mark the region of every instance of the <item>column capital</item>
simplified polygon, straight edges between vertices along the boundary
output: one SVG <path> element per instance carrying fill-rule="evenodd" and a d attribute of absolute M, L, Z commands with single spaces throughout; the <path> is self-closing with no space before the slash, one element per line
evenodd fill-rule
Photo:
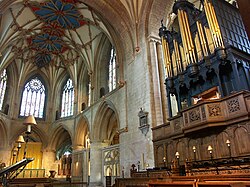
<path fill-rule="evenodd" d="M 160 37 L 155 35 L 151 33 L 147 38 L 149 42 L 151 42 L 160 43 L 161 41 Z"/>
<path fill-rule="evenodd" d="M 84 146 L 82 145 L 75 145 L 72 147 L 73 151 L 76 151 L 84 149 Z"/>

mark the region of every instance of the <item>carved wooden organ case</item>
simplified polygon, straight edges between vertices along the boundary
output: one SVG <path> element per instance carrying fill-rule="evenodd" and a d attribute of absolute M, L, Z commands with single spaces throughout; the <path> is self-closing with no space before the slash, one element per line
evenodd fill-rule
<path fill-rule="evenodd" d="M 245 30 L 238 8 L 224 0 L 201 0 L 201 8 L 197 9 L 193 4 L 186 0 L 178 0 L 174 3 L 173 10 L 173 14 L 175 14 L 176 18 L 168 21 L 172 23 L 167 29 L 163 24 L 159 30 L 159 36 L 161 37 L 166 77 L 165 85 L 166 84 L 169 112 L 170 118 L 182 110 L 202 100 L 224 97 L 241 90 L 250 90 L 250 72 L 249 68 L 250 50 L 250 43 Z M 172 112 L 175 104 L 178 112 L 176 113 Z"/>

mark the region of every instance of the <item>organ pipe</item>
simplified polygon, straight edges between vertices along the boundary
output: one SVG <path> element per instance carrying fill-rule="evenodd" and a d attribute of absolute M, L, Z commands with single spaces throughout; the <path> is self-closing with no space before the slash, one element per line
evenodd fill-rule
<path fill-rule="evenodd" d="M 197 27 L 200 40 L 201 46 L 204 56 L 208 56 L 208 51 L 207 44 L 204 33 L 203 28 L 200 22 L 201 21 L 197 21 L 196 23 Z"/>
<path fill-rule="evenodd" d="M 172 71 L 171 65 L 171 61 L 169 49 L 168 42 L 167 43 L 165 39 L 162 35 L 162 47 L 163 51 L 164 63 L 166 71 L 166 75 L 167 77 L 171 77 L 173 76 Z"/>
<path fill-rule="evenodd" d="M 194 45 L 193 43 L 188 20 L 187 14 L 184 10 L 180 10 L 179 8 L 178 13 L 178 19 L 180 28 L 180 32 L 183 44 L 186 57 L 187 63 L 188 65 L 192 63 L 195 63 L 196 61 L 195 53 L 194 49 Z"/>
<path fill-rule="evenodd" d="M 179 49 L 178 43 L 175 38 L 173 41 L 174 44 L 175 58 L 177 66 L 177 73 L 179 73 L 183 71 L 181 63 L 181 61 Z"/>
<path fill-rule="evenodd" d="M 220 47 L 224 47 L 223 41 L 221 33 L 219 26 L 218 21 L 216 17 L 215 11 L 213 6 L 209 0 L 204 0 L 204 8 L 208 23 L 210 29 L 212 34 L 212 38 L 215 46 L 215 48 Z"/>

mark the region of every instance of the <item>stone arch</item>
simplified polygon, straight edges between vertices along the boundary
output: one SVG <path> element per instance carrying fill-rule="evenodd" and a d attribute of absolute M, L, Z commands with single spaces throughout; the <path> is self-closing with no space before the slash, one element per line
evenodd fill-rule
<path fill-rule="evenodd" d="M 93 130 L 91 134 L 91 139 L 97 141 L 108 141 L 110 145 L 119 128 L 119 121 L 117 112 L 114 105 L 109 101 L 104 101 L 99 107 L 96 114 L 97 114 L 94 121 L 94 125 Z"/>
<path fill-rule="evenodd" d="M 74 138 L 73 147 L 77 149 L 78 147 L 81 148 L 85 147 L 86 149 L 86 138 L 89 132 L 89 124 L 87 119 L 83 116 L 81 116 L 79 120 L 77 122 L 75 129 L 75 133 Z"/>
<path fill-rule="evenodd" d="M 148 13 L 148 19 L 147 17 L 148 23 L 144 25 L 147 26 L 147 29 L 145 33 L 147 38 L 149 34 L 159 37 L 158 36 L 158 29 L 160 28 L 161 20 L 162 18 L 165 26 L 166 20 L 166 19 L 168 16 L 167 14 L 171 12 L 172 10 L 171 11 L 174 1 L 175 0 L 168 0 L 168 3 L 162 3 L 162 1 L 160 0 L 154 0 L 152 3 L 151 7 L 151 11 L 149 15 Z M 154 24 L 149 24 L 152 23 L 156 23 L 156 25 Z M 157 30 L 156 28 L 157 25 Z"/>
<path fill-rule="evenodd" d="M 95 71 L 94 70 L 95 74 L 94 84 L 97 90 L 96 96 L 96 100 L 97 99 L 105 95 L 106 91 L 105 93 L 105 90 L 108 90 L 108 83 L 109 69 L 110 51 L 110 50 L 112 46 L 111 42 L 107 39 L 107 37 L 102 36 L 101 41 L 98 48 L 96 55 L 95 62 L 96 62 Z M 102 90 L 100 89 L 104 90 L 104 92 L 102 93 L 98 93 L 98 90 Z M 117 74 L 119 70 L 118 69 Z M 118 79 L 117 82 L 119 81 Z"/>
<path fill-rule="evenodd" d="M 28 138 L 34 142 L 41 142 L 43 148 L 47 146 L 48 144 L 48 138 L 45 132 L 36 126 L 32 126 L 32 133 L 28 136 L 30 137 Z M 23 135 L 25 138 L 26 126 L 22 125 L 22 126 L 17 132 L 13 134 L 11 138 L 10 137 L 9 145 L 13 145 L 18 138 L 19 135 Z"/>
<path fill-rule="evenodd" d="M 3 148 L 7 146 L 7 140 L 8 142 L 7 137 L 7 132 L 6 127 L 4 121 L 5 120 L 0 119 L 0 148 Z"/>
<path fill-rule="evenodd" d="M 65 128 L 64 128 L 62 124 L 59 124 L 52 132 L 50 135 L 50 142 L 47 147 L 47 149 L 51 150 L 56 152 L 56 156 L 58 160 L 61 157 L 65 150 L 71 149 L 72 147 L 72 134 Z"/>
<path fill-rule="evenodd" d="M 48 145 L 49 148 L 53 150 L 56 150 L 57 145 L 64 141 L 65 139 L 70 138 L 71 141 L 71 136 L 67 129 L 64 128 L 62 124 L 59 124 L 52 132 L 50 135 L 50 143 Z"/>

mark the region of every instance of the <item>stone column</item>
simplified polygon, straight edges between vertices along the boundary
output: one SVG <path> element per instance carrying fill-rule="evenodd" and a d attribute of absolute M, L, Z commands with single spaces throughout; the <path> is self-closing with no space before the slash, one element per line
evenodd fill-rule
<path fill-rule="evenodd" d="M 4 148 L 0 148 L 0 163 L 5 163 L 6 166 L 8 166 L 12 164 L 10 163 L 12 160 L 11 149 L 10 149 L 6 147 Z"/>
<path fill-rule="evenodd" d="M 162 54 L 163 56 L 163 51 L 162 46 L 159 41 L 156 44 L 157 54 L 159 74 L 160 85 L 160 90 L 162 103 L 161 105 L 162 109 L 163 121 L 164 123 L 168 121 L 167 119 L 169 116 L 168 117 L 168 112 L 169 108 L 167 108 L 168 104 L 167 99 L 167 93 L 166 89 L 165 80 L 166 77 L 164 69 L 165 69 Z"/>
<path fill-rule="evenodd" d="M 96 142 L 92 142 L 90 145 L 90 175 L 89 186 L 93 187 L 98 186 L 104 186 L 103 182 L 102 163 L 102 147 L 107 146 L 107 143 L 98 142 L 98 141 Z"/>
<path fill-rule="evenodd" d="M 87 151 L 89 151 L 82 146 L 77 146 L 77 148 L 75 147 L 73 147 L 72 157 L 72 161 L 71 170 L 72 181 L 76 181 L 76 182 L 80 181 L 83 182 L 87 182 L 88 180 L 88 158 Z"/>
<path fill-rule="evenodd" d="M 151 36 L 148 37 L 149 41 L 150 53 L 151 69 L 149 70 L 151 75 L 152 85 L 153 91 L 153 95 L 151 95 L 152 100 L 153 98 L 154 107 L 153 105 L 154 110 L 152 114 L 152 124 L 159 125 L 163 124 L 163 119 L 162 102 L 160 86 L 159 69 L 158 64 L 157 51 L 156 44 L 158 39 L 159 42 L 159 39 L 155 37 Z"/>
<path fill-rule="evenodd" d="M 55 161 L 56 161 L 56 157 L 55 152 L 54 150 L 44 150 L 43 153 L 43 161 L 42 168 L 46 169 L 45 170 L 45 177 L 49 177 L 50 176 L 50 172 L 48 171 L 53 170 L 57 172 L 58 172 L 58 166 Z"/>

